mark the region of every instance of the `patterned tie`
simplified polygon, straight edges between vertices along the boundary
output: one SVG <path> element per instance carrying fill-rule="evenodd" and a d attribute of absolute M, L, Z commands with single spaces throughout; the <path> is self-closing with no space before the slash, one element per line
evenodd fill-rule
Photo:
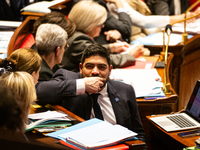
<path fill-rule="evenodd" d="M 98 96 L 101 94 L 98 93 L 96 94 L 91 94 L 93 101 L 93 108 L 95 116 L 95 117 L 99 119 L 104 120 L 103 117 L 99 103 L 97 102 Z"/>

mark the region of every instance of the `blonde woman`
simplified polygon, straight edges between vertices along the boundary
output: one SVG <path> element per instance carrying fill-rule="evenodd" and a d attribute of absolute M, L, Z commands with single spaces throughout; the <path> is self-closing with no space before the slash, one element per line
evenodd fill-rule
<path fill-rule="evenodd" d="M 79 65 L 84 49 L 90 45 L 95 43 L 94 38 L 94 37 L 98 37 L 102 29 L 107 18 L 107 12 L 105 8 L 97 3 L 93 1 L 89 1 L 82 0 L 74 5 L 70 12 L 68 16 L 68 18 L 74 22 L 76 26 L 76 30 L 72 36 L 68 39 L 67 43 L 69 46 L 68 50 L 65 53 L 61 64 L 60 67 L 76 72 L 80 71 L 79 70 Z M 112 53 L 110 57 L 111 57 L 111 62 L 113 66 L 113 68 L 119 68 L 131 65 L 134 65 L 135 61 L 135 57 L 138 57 L 143 54 L 142 48 L 144 47 L 140 46 L 139 46 L 132 49 L 130 53 L 124 54 L 114 54 L 116 53 L 120 53 L 128 49 L 124 47 L 125 43 L 113 43 L 111 44 L 107 44 L 103 45 L 104 47 Z"/>
<path fill-rule="evenodd" d="M 35 51 L 31 49 L 25 48 L 20 48 L 22 49 L 18 49 L 13 52 L 12 53 L 8 59 L 0 59 L 0 67 L 4 68 L 5 70 L 14 71 L 23 71 L 27 72 L 32 75 L 32 76 L 34 80 L 34 84 L 38 83 L 39 73 L 41 66 L 42 59 L 39 54 Z"/>
<path fill-rule="evenodd" d="M 36 94 L 35 85 L 33 81 L 33 78 L 29 73 L 21 71 L 15 71 L 17 72 L 12 72 L 3 74 L 0 78 L 0 80 L 3 80 L 4 84 L 13 91 L 16 96 L 21 104 L 23 111 L 22 111 L 24 123 L 24 126 L 27 122 L 28 124 L 28 116 L 30 109 L 30 104 L 36 100 L 37 98 Z"/>

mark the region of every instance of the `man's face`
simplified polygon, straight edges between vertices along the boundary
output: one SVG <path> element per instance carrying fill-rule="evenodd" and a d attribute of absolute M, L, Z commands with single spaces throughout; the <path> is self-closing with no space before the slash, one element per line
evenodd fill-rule
<path fill-rule="evenodd" d="M 86 58 L 82 66 L 80 63 L 80 75 L 81 73 L 83 78 L 86 77 L 100 77 L 108 79 L 110 75 L 112 67 L 113 66 L 109 66 L 106 58 L 102 57 L 98 55 L 94 56 L 90 56 L 89 58 Z M 105 84 L 107 81 L 106 79 Z"/>

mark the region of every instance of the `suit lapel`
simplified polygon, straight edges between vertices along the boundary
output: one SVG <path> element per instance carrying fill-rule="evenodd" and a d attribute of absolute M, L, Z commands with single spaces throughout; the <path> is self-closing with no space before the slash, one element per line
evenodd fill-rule
<path fill-rule="evenodd" d="M 122 103 L 120 96 L 119 94 L 118 96 L 116 89 L 112 86 L 111 82 L 113 81 L 108 80 L 107 85 L 107 91 L 110 98 L 111 103 L 115 114 L 117 124 L 122 124 L 124 123 L 123 112 L 124 114 L 123 110 Z"/>

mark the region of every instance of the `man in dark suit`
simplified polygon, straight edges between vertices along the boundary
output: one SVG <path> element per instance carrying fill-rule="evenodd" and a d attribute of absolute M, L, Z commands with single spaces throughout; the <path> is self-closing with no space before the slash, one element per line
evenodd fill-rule
<path fill-rule="evenodd" d="M 111 74 L 112 65 L 110 65 L 110 61 L 109 52 L 105 48 L 98 44 L 92 44 L 87 47 L 84 51 L 80 65 L 80 73 L 83 78 L 92 77 L 96 77 L 105 78 L 104 84 L 99 89 L 99 94 L 97 101 L 100 106 L 100 113 L 102 113 L 103 120 L 107 121 L 113 124 L 119 124 L 126 127 L 135 132 L 138 133 L 138 138 L 143 141 L 145 141 L 145 135 L 143 127 L 140 118 L 137 106 L 137 103 L 134 90 L 132 86 L 121 82 L 110 80 L 109 78 L 110 72 Z M 87 120 L 91 118 L 98 117 L 96 113 L 96 107 L 93 105 L 95 101 L 92 97 L 92 93 L 87 93 L 77 96 L 66 96 L 66 94 L 60 92 L 54 88 L 54 92 L 50 86 L 46 87 L 46 91 L 49 91 L 49 95 L 46 99 L 46 104 L 51 98 L 51 102 L 62 101 L 61 105 L 74 113 Z M 54 79 L 58 84 L 65 80 L 70 80 L 81 77 L 78 73 L 70 72 L 63 69 L 59 69 L 54 75 Z M 60 98 L 53 98 L 52 95 L 58 95 Z M 61 86 L 60 88 L 61 92 L 64 87 L 65 86 Z M 38 102 L 42 101 L 38 95 L 39 100 Z M 54 87 L 56 84 L 54 82 Z"/>

